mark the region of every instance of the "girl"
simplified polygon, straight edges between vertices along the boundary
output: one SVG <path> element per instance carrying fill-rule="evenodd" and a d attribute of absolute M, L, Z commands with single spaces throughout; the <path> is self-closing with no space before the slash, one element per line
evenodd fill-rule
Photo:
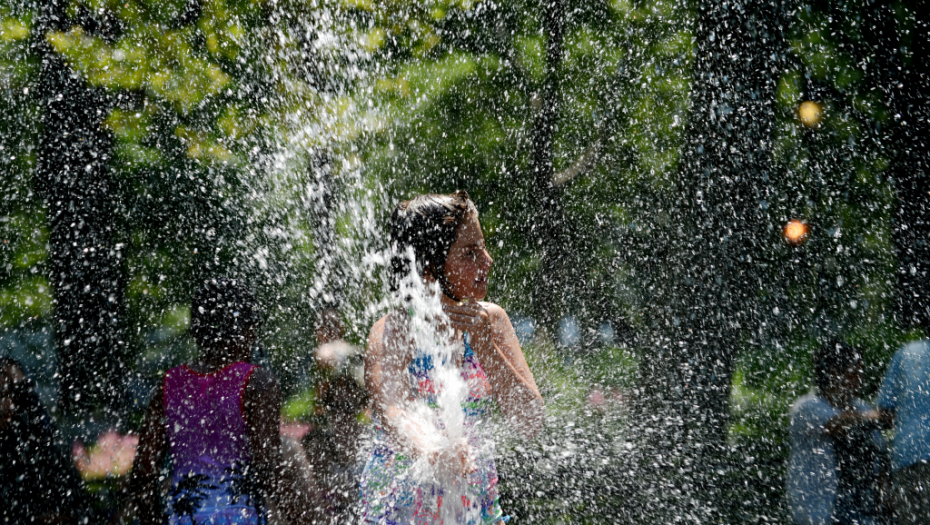
<path fill-rule="evenodd" d="M 464 190 L 448 195 L 422 195 L 397 205 L 390 219 L 392 262 L 391 290 L 399 293 L 403 279 L 412 273 L 430 290 L 441 290 L 442 310 L 455 335 L 449 343 L 457 343 L 462 351 L 455 360 L 469 393 L 463 407 L 467 442 L 446 440 L 440 447 L 414 414 L 416 401 L 434 401 L 437 394 L 431 373 L 435 370 L 430 355 L 414 345 L 409 309 L 412 303 L 409 288 L 401 293 L 407 306 L 383 317 L 371 329 L 365 364 L 366 384 L 370 394 L 377 435 L 361 478 L 362 513 L 366 523 L 391 524 L 425 524 L 442 522 L 444 488 L 433 481 L 417 481 L 411 471 L 414 463 L 425 461 L 439 470 L 453 473 L 467 488 L 463 501 L 466 513 L 456 520 L 470 525 L 506 522 L 497 497 L 497 474 L 491 453 L 493 449 L 486 419 L 494 402 L 499 406 L 510 425 L 524 437 L 532 438 L 542 426 L 544 405 L 506 312 L 494 303 L 480 302 L 487 295 L 488 275 L 492 260 L 485 247 L 476 208 Z"/>
<path fill-rule="evenodd" d="M 268 503 L 275 502 L 293 524 L 301 522 L 313 506 L 303 499 L 311 492 L 282 465 L 279 427 L 280 401 L 277 383 L 272 372 L 248 362 L 260 322 L 259 306 L 249 290 L 236 280 L 212 279 L 205 282 L 196 294 L 191 307 L 191 332 L 202 352 L 198 361 L 171 369 L 167 372 L 150 405 L 132 474 L 132 484 L 138 505 L 137 512 L 141 525 L 230 525 L 234 524 L 255 525 L 268 523 Z M 170 458 L 173 469 L 165 517 L 160 500 L 159 474 L 166 455 Z"/>

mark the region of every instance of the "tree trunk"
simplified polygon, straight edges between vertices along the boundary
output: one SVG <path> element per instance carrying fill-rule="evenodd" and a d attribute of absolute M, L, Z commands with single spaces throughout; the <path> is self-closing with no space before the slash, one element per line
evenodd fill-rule
<path fill-rule="evenodd" d="M 755 301 L 761 278 L 753 261 L 767 236 L 764 228 L 768 219 L 761 214 L 759 204 L 770 159 L 770 140 L 775 119 L 774 101 L 779 69 L 772 58 L 788 48 L 782 35 L 788 8 L 755 0 L 739 2 L 698 2 L 695 23 L 690 115 L 669 208 L 668 251 L 672 256 L 663 269 L 667 297 L 656 315 L 669 324 L 652 354 L 643 357 L 641 382 L 645 393 L 645 425 L 661 425 L 651 430 L 647 451 L 663 459 L 656 462 L 661 482 L 692 488 L 681 491 L 703 504 L 700 512 L 712 521 L 719 503 L 720 472 L 726 459 L 731 381 L 738 351 L 756 322 Z M 681 511 L 681 506 L 672 504 L 658 512 Z"/>
<path fill-rule="evenodd" d="M 36 180 L 48 207 L 50 263 L 50 282 L 54 289 L 57 351 L 61 407 L 66 414 L 78 416 L 100 406 L 118 411 L 124 399 L 123 343 L 120 336 L 120 318 L 125 286 L 121 270 L 119 247 L 115 245 L 115 212 L 108 167 L 112 146 L 110 138 L 101 125 L 108 107 L 105 93 L 88 87 L 46 43 L 45 36 L 49 31 L 68 30 L 70 23 L 64 0 L 49 0 L 43 4 L 37 31 L 42 67 L 40 75 L 42 126 L 39 142 Z"/>
<path fill-rule="evenodd" d="M 532 238 L 539 239 L 537 246 L 542 250 L 532 303 L 542 329 L 551 331 L 562 312 L 565 274 L 568 263 L 566 259 L 564 219 L 560 189 L 554 184 L 553 139 L 559 108 L 559 73 L 561 68 L 564 19 L 564 9 L 563 0 L 544 0 L 545 4 L 543 26 L 546 38 L 546 62 L 545 75 L 539 102 L 541 107 L 534 123 L 532 168 L 533 172 L 533 185 L 528 194 L 535 209 L 533 224 L 528 225 Z"/>
<path fill-rule="evenodd" d="M 890 90 L 893 97 L 892 113 L 895 117 L 893 162 L 890 170 L 894 178 L 898 197 L 894 238 L 898 254 L 898 300 L 901 319 L 905 326 L 923 327 L 925 333 L 930 333 L 930 239 L 930 163 L 927 156 L 930 149 L 930 77 L 926 73 L 926 65 L 930 59 L 930 19 L 927 2 L 919 2 L 909 8 L 916 21 L 908 36 L 910 40 L 902 47 L 901 42 L 889 48 L 896 51 L 897 60 L 888 68 L 893 74 Z M 911 55 L 907 60 L 902 60 L 903 49 L 909 49 Z M 903 32 L 899 27 L 896 35 L 902 36 Z"/>

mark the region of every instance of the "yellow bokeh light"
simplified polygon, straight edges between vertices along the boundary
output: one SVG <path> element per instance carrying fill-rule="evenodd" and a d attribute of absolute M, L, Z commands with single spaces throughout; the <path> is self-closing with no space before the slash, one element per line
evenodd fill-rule
<path fill-rule="evenodd" d="M 788 222 L 785 227 L 783 232 L 785 238 L 789 244 L 796 246 L 801 244 L 806 241 L 809 233 L 809 225 L 803 222 L 795 219 Z"/>
<path fill-rule="evenodd" d="M 811 101 L 806 101 L 801 103 L 798 109 L 798 116 L 802 124 L 808 127 L 815 127 L 821 122 L 823 114 L 822 106 L 819 103 Z"/>

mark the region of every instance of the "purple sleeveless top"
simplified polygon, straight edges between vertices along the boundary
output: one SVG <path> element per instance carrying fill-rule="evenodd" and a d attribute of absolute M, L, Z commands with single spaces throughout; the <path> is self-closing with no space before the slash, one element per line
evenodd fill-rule
<path fill-rule="evenodd" d="M 248 433 L 243 408 L 243 396 L 249 377 L 258 366 L 243 362 L 237 362 L 211 374 L 200 374 L 183 365 L 168 371 L 165 377 L 164 406 L 175 480 L 189 473 L 218 476 L 237 462 L 247 464 L 250 460 Z"/>
<path fill-rule="evenodd" d="M 262 505 L 249 489 L 252 485 L 246 478 L 251 457 L 248 439 L 248 431 L 243 408 L 244 391 L 250 376 L 259 367 L 245 362 L 236 362 L 214 373 L 200 374 L 183 365 L 170 370 L 165 374 L 164 393 L 164 406 L 167 436 L 173 468 L 173 487 L 169 500 L 169 522 L 178 524 L 197 523 L 255 523 L 258 516 L 263 512 Z"/>

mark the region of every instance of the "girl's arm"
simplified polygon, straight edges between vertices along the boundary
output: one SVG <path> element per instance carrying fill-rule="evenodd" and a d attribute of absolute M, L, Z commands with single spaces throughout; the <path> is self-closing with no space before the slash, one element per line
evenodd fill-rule
<path fill-rule="evenodd" d="M 158 387 L 151 401 L 145 419 L 138 449 L 131 472 L 130 488 L 131 496 L 135 504 L 135 513 L 141 525 L 160 525 L 163 521 L 160 497 L 160 471 L 167 451 L 164 415 L 164 381 Z"/>
<path fill-rule="evenodd" d="M 289 469 L 283 462 L 281 450 L 280 422 L 280 392 L 274 375 L 264 368 L 259 367 L 251 374 L 244 393 L 243 404 L 248 430 L 248 436 L 253 466 L 266 493 L 287 518 L 287 522 L 295 525 L 314 522 L 318 507 L 310 498 L 311 490 L 301 479 L 293 475 L 293 469 Z"/>
<path fill-rule="evenodd" d="M 479 303 L 470 301 L 464 304 L 446 304 L 444 308 L 455 328 L 470 333 L 469 341 L 487 375 L 496 399 L 518 433 L 528 439 L 534 437 L 543 426 L 544 404 L 533 376 L 527 364 L 515 332 L 505 310 L 492 303 Z"/>
<path fill-rule="evenodd" d="M 407 409 L 409 393 L 409 386 L 407 382 L 406 368 L 410 360 L 409 343 L 403 337 L 403 329 L 399 330 L 390 314 L 378 321 L 371 329 L 365 357 L 365 383 L 371 399 L 373 416 L 403 453 L 416 457 L 426 453 L 428 448 L 424 435 L 426 431 L 420 423 L 413 418 Z"/>
<path fill-rule="evenodd" d="M 824 434 L 835 436 L 841 436 L 848 432 L 852 427 L 861 426 L 873 426 L 877 429 L 880 428 L 881 421 L 879 412 L 875 410 L 862 411 L 856 410 L 847 410 L 831 418 L 826 424 L 824 428 Z"/>

